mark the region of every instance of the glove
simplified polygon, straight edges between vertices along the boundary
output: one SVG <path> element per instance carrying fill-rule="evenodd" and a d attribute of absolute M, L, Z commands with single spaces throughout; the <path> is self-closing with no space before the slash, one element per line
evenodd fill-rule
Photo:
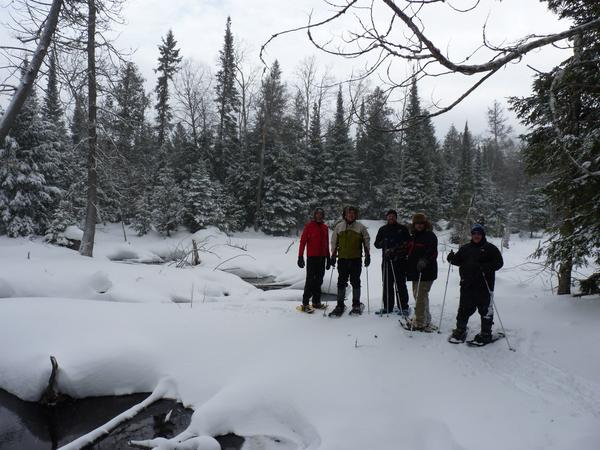
<path fill-rule="evenodd" d="M 395 254 L 394 250 L 390 249 L 386 249 L 384 253 L 384 258 L 387 259 L 392 259 L 395 255 Z"/>
<path fill-rule="evenodd" d="M 329 257 L 330 256 L 326 257 L 326 270 L 329 270 L 332 266 L 331 258 Z"/>
<path fill-rule="evenodd" d="M 452 263 L 453 258 L 454 260 L 455 253 L 452 249 L 448 254 L 447 257 L 447 261 L 450 263 Z"/>
<path fill-rule="evenodd" d="M 366 254 L 364 260 L 364 265 L 365 267 L 369 267 L 371 261 L 370 254 Z"/>
<path fill-rule="evenodd" d="M 422 258 L 418 260 L 416 267 L 418 272 L 423 272 L 423 270 L 427 267 L 428 263 L 426 259 L 424 258 Z"/>
<path fill-rule="evenodd" d="M 302 269 L 303 268 L 305 267 L 305 262 L 303 256 L 299 256 L 298 259 L 297 263 L 298 267 Z"/>
<path fill-rule="evenodd" d="M 337 259 L 336 255 L 332 255 L 334 256 L 331 256 L 330 261 L 330 266 L 335 268 Z"/>

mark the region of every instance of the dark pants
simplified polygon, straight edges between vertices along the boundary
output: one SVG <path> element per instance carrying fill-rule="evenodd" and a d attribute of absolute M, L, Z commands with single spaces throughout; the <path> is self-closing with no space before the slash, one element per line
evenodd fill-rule
<path fill-rule="evenodd" d="M 400 262 L 384 258 L 382 265 L 383 293 L 383 298 L 384 312 L 393 312 L 395 302 L 394 293 L 394 285 L 398 294 L 400 303 L 398 306 L 403 310 L 408 310 L 409 306 L 409 296 L 406 284 L 406 276 L 405 271 Z"/>
<path fill-rule="evenodd" d="M 360 277 L 362 269 L 362 258 L 357 258 L 355 259 L 342 259 L 338 260 L 338 281 L 337 285 L 338 289 L 338 299 L 337 297 L 338 304 L 343 304 L 345 296 L 345 292 L 348 281 L 349 280 L 352 287 L 352 302 L 354 307 L 360 304 L 360 290 L 361 284 Z"/>
<path fill-rule="evenodd" d="M 493 306 L 491 302 L 490 294 L 486 287 L 470 286 L 461 286 L 460 291 L 460 300 L 457 318 L 457 328 L 462 329 L 466 329 L 470 317 L 477 309 L 481 317 L 481 333 L 491 333 L 493 322 Z"/>
<path fill-rule="evenodd" d="M 303 304 L 308 306 L 311 296 L 313 305 L 321 303 L 321 288 L 325 272 L 326 258 L 317 256 L 318 257 L 307 257 L 306 272 L 306 278 L 303 296 Z"/>

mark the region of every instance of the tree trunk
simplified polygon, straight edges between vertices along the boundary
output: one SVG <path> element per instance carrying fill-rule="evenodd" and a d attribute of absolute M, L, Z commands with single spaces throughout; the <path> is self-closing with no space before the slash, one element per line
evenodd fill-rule
<path fill-rule="evenodd" d="M 19 86 L 5 112 L 0 118 L 0 146 L 4 143 L 16 118 L 33 89 L 34 83 L 51 41 L 57 25 L 60 12 L 63 4 L 63 0 L 53 0 L 49 13 L 45 21 L 45 25 L 42 32 L 36 49 L 27 69 L 22 78 Z"/>
<path fill-rule="evenodd" d="M 256 211 L 254 219 L 254 229 L 257 230 L 258 228 L 258 222 L 259 212 L 262 205 L 262 200 L 263 192 L 262 192 L 264 181 L 265 160 L 266 142 L 266 138 L 268 123 L 268 118 L 269 114 L 266 112 L 264 119 L 262 133 L 262 140 L 260 149 L 259 160 L 259 167 L 257 188 L 256 207 Z"/>
<path fill-rule="evenodd" d="M 558 277 L 558 286 L 557 295 L 564 295 L 571 294 L 571 281 L 572 263 L 572 259 L 569 258 L 561 263 L 559 268 Z"/>
<path fill-rule="evenodd" d="M 87 201 L 84 233 L 81 244 L 80 251 L 81 255 L 93 257 L 93 253 L 97 216 L 97 145 L 96 116 L 97 110 L 96 101 L 97 93 L 96 78 L 95 43 L 96 21 L 96 11 L 95 0 L 88 0 L 88 28 L 87 32 L 88 36 L 87 48 L 88 68 L 88 143 L 87 170 L 88 170 Z"/>

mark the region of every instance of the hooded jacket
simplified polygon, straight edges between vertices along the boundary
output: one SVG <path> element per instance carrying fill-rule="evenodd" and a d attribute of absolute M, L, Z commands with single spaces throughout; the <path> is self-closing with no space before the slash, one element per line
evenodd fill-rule
<path fill-rule="evenodd" d="M 306 224 L 303 230 L 300 241 L 299 252 L 299 256 L 303 256 L 305 248 L 306 248 L 307 257 L 330 257 L 329 246 L 328 226 L 322 222 L 320 223 L 315 220 L 312 220 Z"/>
<path fill-rule="evenodd" d="M 408 244 L 407 271 L 407 279 L 411 281 L 418 281 L 420 276 L 422 281 L 432 281 L 437 279 L 438 266 L 437 265 L 437 255 L 438 257 L 437 246 L 438 242 L 437 237 L 432 230 L 431 222 L 427 221 L 424 230 L 419 232 L 411 225 L 411 239 Z M 420 274 L 417 268 L 418 260 L 425 259 L 427 264 L 424 270 Z"/>
<path fill-rule="evenodd" d="M 476 244 L 472 241 L 462 246 L 451 260 L 451 264 L 458 266 L 461 280 L 461 286 L 471 288 L 486 290 L 489 288 L 493 292 L 495 285 L 495 271 L 499 270 L 503 265 L 503 258 L 498 248 L 494 245 L 488 242 L 484 236 L 480 243 Z"/>
<path fill-rule="evenodd" d="M 370 243 L 370 237 L 366 227 L 361 223 L 357 221 L 349 223 L 345 220 L 341 220 L 333 229 L 331 240 L 331 247 L 332 253 L 337 254 L 338 259 L 358 259 L 362 257 L 363 245 L 368 254 Z"/>

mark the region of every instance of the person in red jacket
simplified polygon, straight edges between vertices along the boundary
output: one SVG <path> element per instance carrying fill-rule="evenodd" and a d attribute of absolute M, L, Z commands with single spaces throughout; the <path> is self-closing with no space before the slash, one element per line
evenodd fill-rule
<path fill-rule="evenodd" d="M 306 274 L 306 279 L 302 303 L 302 310 L 305 312 L 313 312 L 315 308 L 323 308 L 321 301 L 321 286 L 323 281 L 325 270 L 329 270 L 331 266 L 328 238 L 328 227 L 324 222 L 324 210 L 321 208 L 316 208 L 313 214 L 313 219 L 304 226 L 300 241 L 298 261 L 297 263 L 300 268 L 305 268 L 304 253 L 305 247 L 307 255 Z M 308 304 L 312 296 L 312 307 Z"/>

